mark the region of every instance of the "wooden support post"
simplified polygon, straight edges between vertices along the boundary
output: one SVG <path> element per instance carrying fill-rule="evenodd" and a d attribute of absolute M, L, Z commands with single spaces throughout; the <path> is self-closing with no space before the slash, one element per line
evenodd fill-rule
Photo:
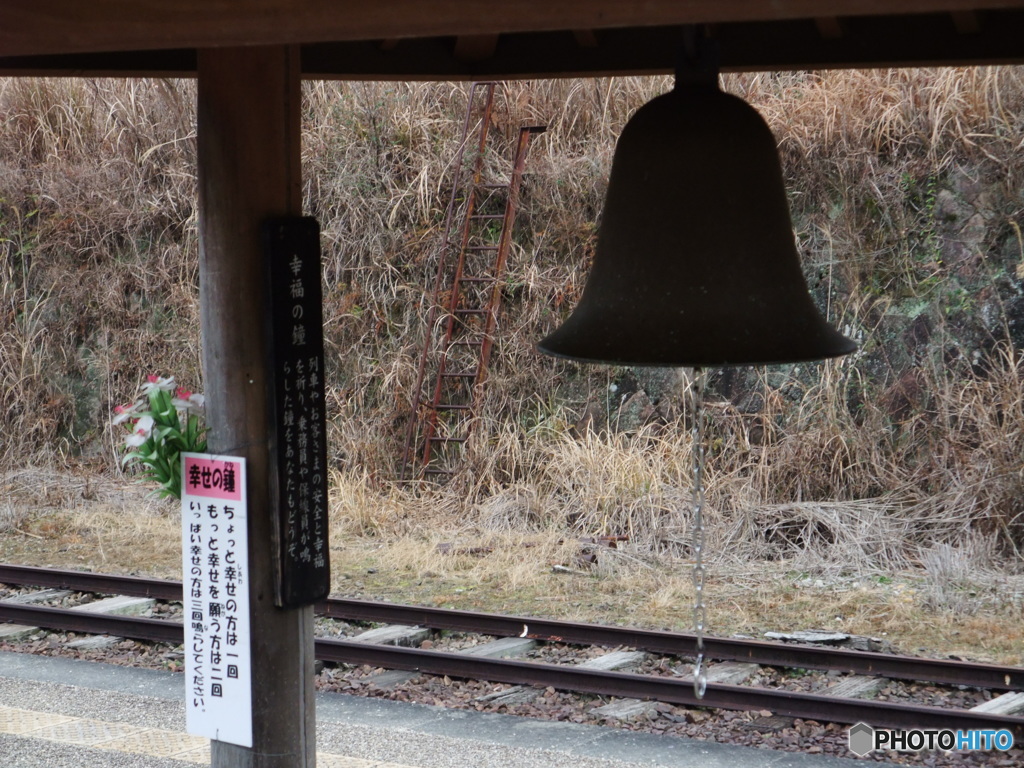
<path fill-rule="evenodd" d="M 267 217 L 301 214 L 300 139 L 300 69 L 297 47 L 273 47 L 201 49 L 198 60 L 198 153 L 201 320 L 210 452 L 246 457 L 248 476 L 253 719 L 254 744 L 251 749 L 214 741 L 212 755 L 213 768 L 311 768 L 315 767 L 312 607 L 284 610 L 274 606 L 273 504 L 268 482 L 269 442 L 271 426 L 268 402 L 267 338 L 262 319 L 268 310 L 265 286 L 265 254 L 259 225 Z"/>

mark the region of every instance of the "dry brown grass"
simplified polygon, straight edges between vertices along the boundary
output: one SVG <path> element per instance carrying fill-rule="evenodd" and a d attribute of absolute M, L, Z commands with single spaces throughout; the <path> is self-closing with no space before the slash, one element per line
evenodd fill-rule
<path fill-rule="evenodd" d="M 74 474 L 40 467 L 28 467 L 0 474 L 0 510 L 14 510 L 14 515 L 0 518 L 0 561 L 45 566 L 85 569 L 106 572 L 151 574 L 158 577 L 180 578 L 181 566 L 180 543 L 180 519 L 173 504 L 151 498 L 147 490 L 137 485 L 103 476 Z"/>
<path fill-rule="evenodd" d="M 190 85 L 162 81 L 10 80 L 0 82 L 0 291 L 3 343 L 0 347 L 0 390 L 6 435 L 18 437 L 0 445 L 0 458 L 6 466 L 21 466 L 31 461 L 72 460 L 76 454 L 103 455 L 105 416 L 116 403 L 126 401 L 148 369 L 178 370 L 186 381 L 199 382 L 194 224 L 194 157 Z"/>
<path fill-rule="evenodd" d="M 332 511 L 331 550 L 334 593 L 410 603 L 690 631 L 692 588 L 688 561 L 671 554 L 654 554 L 629 541 L 616 550 L 594 547 L 558 531 L 495 530 L 459 516 L 457 495 L 441 489 L 415 496 L 404 489 L 392 489 L 385 504 L 363 484 L 341 484 Z M 888 572 L 886 576 L 854 576 L 841 571 L 799 570 L 799 558 L 754 562 L 725 547 L 714 548 L 708 584 L 709 626 L 720 637 L 736 632 L 757 636 L 766 631 L 818 627 L 885 638 L 904 651 L 950 654 L 1001 663 L 1024 664 L 1024 577 L 1002 575 L 991 568 L 991 541 L 975 540 L 958 547 L 939 545 L 922 556 L 923 568 Z M 139 486 L 33 468 L 6 474 L 0 483 L 4 503 L 21 512 L 17 525 L 0 529 L 0 561 L 180 578 L 180 525 L 172 503 L 150 500 Z M 596 550 L 596 563 L 580 556 Z M 567 573 L 554 572 L 555 565 L 566 567 Z M 376 520 L 365 517 L 373 508 Z"/>
<path fill-rule="evenodd" d="M 725 87 L 749 100 L 764 114 L 779 140 L 805 269 L 830 319 L 863 342 L 863 351 L 842 362 L 754 371 L 742 382 L 743 397 L 725 397 L 725 377 L 714 378 L 708 405 L 708 515 L 716 631 L 808 625 L 832 614 L 863 633 L 890 632 L 927 645 L 915 625 L 930 625 L 948 647 L 1000 636 L 1020 639 L 1021 588 L 986 570 L 989 559 L 1019 570 L 1024 529 L 1024 371 L 1005 305 L 1024 262 L 1020 237 L 1024 69 L 984 68 L 729 76 Z M 307 83 L 304 106 L 305 209 L 323 225 L 336 587 L 400 598 L 616 620 L 628 614 L 654 625 L 687 627 L 690 443 L 676 394 L 667 394 L 657 422 L 623 432 L 578 428 L 585 411 L 617 420 L 611 388 L 631 375 L 621 368 L 575 366 L 539 357 L 532 347 L 578 300 L 589 265 L 615 137 L 634 109 L 667 87 L 665 78 L 510 83 L 498 97 L 494 165 L 505 163 L 521 123 L 549 125 L 531 150 L 490 379 L 463 473 L 447 486 L 399 486 L 395 483 L 453 159 L 466 103 L 467 87 L 453 84 Z M 53 505 L 18 488 L 0 497 L 0 532 L 7 556 L 124 569 L 173 570 L 177 535 L 170 511 L 145 506 L 135 494 L 101 508 L 76 501 L 84 476 L 122 492 L 108 420 L 113 405 L 131 398 L 144 374 L 159 371 L 199 390 L 193 85 L 182 81 L 0 80 L 0 466 L 12 473 L 45 466 L 70 489 Z M 985 179 L 987 229 L 972 269 L 996 288 L 980 290 L 946 251 L 950 225 L 936 200 L 967 178 Z M 930 320 L 932 341 L 909 355 L 888 321 L 897 313 Z M 578 537 L 628 535 L 629 544 L 577 569 Z M 441 555 L 438 544 L 492 548 L 487 557 Z M 587 575 L 553 576 L 556 562 Z M 877 579 L 897 578 L 899 594 Z M 795 588 L 806 577 L 825 586 Z"/>

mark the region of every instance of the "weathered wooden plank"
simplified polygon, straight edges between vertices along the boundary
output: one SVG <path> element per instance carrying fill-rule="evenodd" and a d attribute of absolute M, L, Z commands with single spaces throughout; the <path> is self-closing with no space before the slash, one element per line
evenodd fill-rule
<path fill-rule="evenodd" d="M 385 670 L 385 671 L 370 675 L 366 680 L 366 682 L 380 689 L 392 689 L 409 681 L 417 677 L 419 673 L 410 671 L 400 670 Z"/>
<path fill-rule="evenodd" d="M 657 706 L 655 702 L 636 699 L 621 699 L 591 710 L 591 713 L 605 718 L 623 720 L 630 720 L 645 717 L 654 712 Z"/>
<path fill-rule="evenodd" d="M 650 655 L 645 652 L 639 651 L 613 651 L 590 659 L 580 664 L 581 668 L 609 671 L 617 671 L 633 669 L 641 664 Z"/>
<path fill-rule="evenodd" d="M 431 630 L 425 628 L 400 625 L 388 625 L 368 630 L 352 638 L 354 642 L 373 644 L 388 645 L 403 647 L 418 647 L 422 641 L 427 639 L 431 635 Z"/>
<path fill-rule="evenodd" d="M 821 692 L 825 695 L 840 698 L 870 698 L 890 682 L 887 678 L 870 677 L 859 675 L 851 675 L 841 680 L 837 683 Z"/>
<path fill-rule="evenodd" d="M 40 627 L 18 625 L 8 623 L 0 624 L 0 641 L 15 642 L 26 639 L 36 632 L 40 631 Z"/>
<path fill-rule="evenodd" d="M 583 668 L 610 671 L 629 669 L 638 665 L 649 655 L 644 652 L 638 651 L 613 651 L 588 660 L 579 665 Z M 510 705 L 530 701 L 540 695 L 542 689 L 526 686 L 514 686 L 507 689 L 482 696 L 475 700 L 481 702 Z"/>
<path fill-rule="evenodd" d="M 593 709 L 591 713 L 610 719 L 630 720 L 646 716 L 656 710 L 656 702 L 627 698 L 617 700 L 606 705 Z M 759 669 L 759 665 L 754 663 L 734 662 L 724 662 L 716 664 L 708 669 L 706 676 L 709 683 L 736 685 L 741 684 L 751 676 Z"/>
<path fill-rule="evenodd" d="M 524 686 L 516 685 L 503 690 L 494 692 L 477 698 L 474 700 L 483 703 L 490 703 L 498 705 L 510 705 L 532 701 L 541 693 L 540 689 Z"/>
<path fill-rule="evenodd" d="M 846 633 L 838 632 L 830 632 L 822 630 L 802 630 L 787 633 L 770 631 L 764 633 L 764 637 L 773 640 L 780 640 L 790 642 L 794 642 L 816 644 L 835 644 L 840 643 L 849 639 L 850 635 Z"/>
<path fill-rule="evenodd" d="M 5 599 L 4 602 L 27 605 L 38 604 L 51 600 L 60 599 L 73 593 L 69 590 L 61 589 L 43 589 L 18 595 Z"/>
<path fill-rule="evenodd" d="M 516 657 L 524 655 L 537 646 L 537 641 L 525 638 L 508 637 L 469 647 L 458 652 L 468 656 L 476 656 L 490 658 L 503 658 Z M 400 670 L 388 670 L 368 677 L 368 682 L 379 688 L 394 688 L 416 677 L 419 673 Z"/>
<path fill-rule="evenodd" d="M 300 90 L 298 51 L 284 46 L 203 50 L 199 54 L 197 128 L 200 253 L 200 297 L 204 368 L 210 452 L 247 458 L 249 573 L 254 744 L 251 749 L 213 741 L 213 768 L 303 768 L 314 765 L 313 608 L 279 609 L 274 606 L 274 521 L 268 475 L 270 434 L 266 333 L 260 320 L 266 312 L 265 269 L 261 225 L 266 218 L 298 215 L 301 209 Z M 168 2 L 161 9 L 166 16 L 176 5 Z M 224 12 L 223 4 L 212 3 L 211 10 Z"/>
<path fill-rule="evenodd" d="M 140 615 L 154 606 L 155 600 L 151 598 L 124 596 L 115 596 L 70 608 L 74 611 L 114 615 Z"/>
<path fill-rule="evenodd" d="M 706 675 L 707 682 L 717 684 L 738 685 L 744 682 L 757 672 L 760 666 L 754 663 L 732 662 L 722 662 L 709 668 Z"/>
<path fill-rule="evenodd" d="M 537 647 L 537 641 L 527 638 L 507 637 L 470 647 L 461 652 L 466 655 L 490 658 L 506 658 L 522 656 Z"/>
<path fill-rule="evenodd" d="M 375 40 L 432 36 L 491 35 L 506 32 L 591 29 L 852 16 L 935 13 L 1022 7 L 1021 0 L 776 0 L 648 0 L 642 4 L 614 0 L 510 0 L 496 4 L 469 0 L 379 0 L 370 3 L 339 0 L 106 0 L 7 0 L 0 4 L 0 56 L 81 52 L 256 45 L 276 45 L 349 40 Z"/>
<path fill-rule="evenodd" d="M 1008 715 L 1013 715 L 1024 712 L 1024 692 L 1009 692 L 971 708 L 971 711 L 993 714 Z"/>
<path fill-rule="evenodd" d="M 76 639 L 65 644 L 67 648 L 78 650 L 101 650 L 110 648 L 123 640 L 121 637 L 106 635 L 92 635 L 85 637 Z"/>

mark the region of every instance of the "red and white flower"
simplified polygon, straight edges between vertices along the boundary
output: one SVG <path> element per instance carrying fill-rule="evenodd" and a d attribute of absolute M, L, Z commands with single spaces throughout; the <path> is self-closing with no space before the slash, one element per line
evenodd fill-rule
<path fill-rule="evenodd" d="M 141 389 L 142 393 L 145 397 L 149 397 L 155 390 L 163 390 L 169 392 L 175 391 L 176 387 L 174 376 L 168 377 L 160 377 L 156 375 L 148 375 L 147 382 L 142 385 Z"/>
<path fill-rule="evenodd" d="M 125 438 L 125 442 L 127 446 L 135 448 L 139 447 L 145 443 L 151 435 L 154 424 L 154 420 L 151 415 L 145 414 L 135 422 L 132 433 Z"/>
<path fill-rule="evenodd" d="M 172 405 L 176 408 L 187 412 L 187 413 L 200 415 L 204 412 L 205 400 L 203 395 L 199 393 L 193 393 L 182 388 L 177 388 L 176 395 L 172 400 Z"/>

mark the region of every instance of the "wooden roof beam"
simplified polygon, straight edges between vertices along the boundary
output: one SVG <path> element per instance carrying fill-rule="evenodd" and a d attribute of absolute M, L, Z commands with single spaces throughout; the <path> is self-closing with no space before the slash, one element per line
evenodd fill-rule
<path fill-rule="evenodd" d="M 594 48 L 598 47 L 599 43 L 597 36 L 594 30 L 590 29 L 582 29 L 580 30 L 573 30 L 572 34 L 577 45 L 582 48 Z"/>
<path fill-rule="evenodd" d="M 950 14 L 952 18 L 956 31 L 960 34 L 975 34 L 981 31 L 981 24 L 979 14 L 973 11 L 959 11 Z"/>
<path fill-rule="evenodd" d="M 843 37 L 844 32 L 841 20 L 837 17 L 818 17 L 814 20 L 819 34 L 823 39 L 830 40 L 838 39 Z"/>
<path fill-rule="evenodd" d="M 964 12 L 986 9 L 1024 9 L 1024 0 L 832 0 L 826 4 L 821 0 L 651 0 L 639 4 L 614 0 L 507 0 L 498 3 L 473 0 L 275 0 L 25 0 L 0 1 L 0 57 L 87 52 L 196 48 L 226 46 L 382 40 L 412 38 L 693 24 L 774 21 L 815 18 L 826 8 L 829 16 L 842 17 Z"/>
<path fill-rule="evenodd" d="M 502 35 L 493 56 L 474 62 L 456 60 L 453 36 L 302 45 L 304 78 L 408 80 L 480 80 L 546 77 L 668 74 L 674 70 L 683 30 L 679 26 L 597 30 L 598 46 L 584 46 L 572 31 Z M 720 41 L 722 71 L 754 71 L 908 66 L 1024 64 L 1024 10 L 981 13 L 978 33 L 958 33 L 948 13 L 901 17 L 842 17 L 842 37 L 826 40 L 812 18 L 783 22 L 718 25 L 713 35 Z M 170 50 L 0 58 L 0 75 L 178 77 L 195 76 L 196 50 Z"/>
<path fill-rule="evenodd" d="M 466 62 L 478 62 L 492 57 L 497 49 L 499 35 L 494 34 L 486 35 L 462 35 L 456 38 L 454 56 L 457 61 Z"/>

